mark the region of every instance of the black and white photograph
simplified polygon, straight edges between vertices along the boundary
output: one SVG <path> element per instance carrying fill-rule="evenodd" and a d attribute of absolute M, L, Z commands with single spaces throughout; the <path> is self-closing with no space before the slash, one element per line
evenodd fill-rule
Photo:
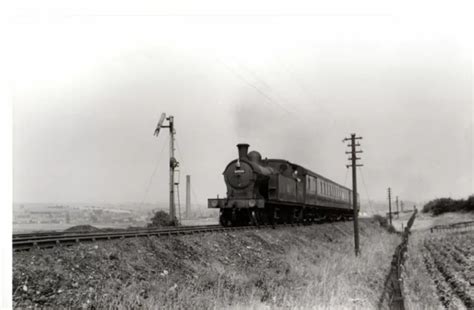
<path fill-rule="evenodd" d="M 474 309 L 474 129 L 472 45 L 472 8 L 466 4 L 419 1 L 392 4 L 379 1 L 238 1 L 226 3 L 213 0 L 168 2 L 82 1 L 11 2 L 4 12 L 1 93 L 6 102 L 0 123 L 5 150 L 2 159 L 2 291 L 0 309 L 463 309 Z"/>

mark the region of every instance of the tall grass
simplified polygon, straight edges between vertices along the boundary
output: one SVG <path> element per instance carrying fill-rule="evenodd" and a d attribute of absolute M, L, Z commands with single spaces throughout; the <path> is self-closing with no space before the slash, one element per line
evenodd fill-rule
<path fill-rule="evenodd" d="M 340 308 L 363 309 L 375 309 L 383 288 L 385 277 L 389 270 L 391 257 L 396 246 L 400 240 L 398 236 L 390 234 L 378 229 L 368 229 L 363 236 L 361 246 L 362 254 L 355 258 L 352 238 L 342 238 L 332 242 L 324 241 L 318 238 L 312 240 L 307 236 L 288 236 L 275 232 L 263 232 L 260 237 L 268 242 L 282 242 L 291 241 L 289 246 L 279 255 L 266 257 L 266 266 L 252 272 L 248 270 L 235 268 L 217 263 L 211 264 L 208 270 L 192 283 L 187 283 L 172 294 L 162 292 L 149 299 L 142 305 L 146 308 L 185 308 L 242 309 L 273 309 L 277 308 L 306 309 L 336 309 Z M 345 230 L 350 231 L 346 225 Z"/>
<path fill-rule="evenodd" d="M 272 230 L 247 231 L 166 238 L 142 238 L 100 242 L 95 245 L 82 244 L 65 249 L 43 250 L 34 253 L 36 265 L 31 265 L 31 253 L 14 253 L 14 286 L 18 289 L 27 282 L 28 292 L 14 295 L 15 305 L 24 307 L 38 302 L 33 292 L 45 286 L 45 279 L 49 279 L 46 285 L 62 292 L 48 298 L 42 305 L 65 308 L 94 307 L 101 309 L 238 309 L 242 308 L 259 309 L 289 308 L 296 309 L 335 309 L 340 308 L 371 309 L 376 308 L 395 247 L 400 241 L 398 235 L 389 233 L 373 220 L 361 223 L 361 255 L 356 258 L 354 254 L 351 222 Z"/>

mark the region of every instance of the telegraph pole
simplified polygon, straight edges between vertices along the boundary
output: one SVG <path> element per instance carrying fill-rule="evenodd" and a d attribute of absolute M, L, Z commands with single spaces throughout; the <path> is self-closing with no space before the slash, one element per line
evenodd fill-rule
<path fill-rule="evenodd" d="M 400 201 L 401 208 L 401 212 L 405 211 L 404 210 L 403 205 L 404 207 L 404 205 L 403 201 Z"/>
<path fill-rule="evenodd" d="M 388 190 L 388 194 L 389 208 L 389 224 L 392 225 L 392 219 L 391 204 L 391 189 L 389 186 Z"/>
<path fill-rule="evenodd" d="M 399 203 L 398 196 L 396 196 L 396 206 L 397 214 L 397 218 L 399 218 Z"/>
<path fill-rule="evenodd" d="M 360 252 L 359 245 L 359 237 L 358 216 L 359 209 L 358 205 L 357 184 L 357 166 L 364 166 L 361 164 L 357 164 L 357 160 L 361 160 L 355 155 L 363 152 L 360 150 L 356 150 L 356 147 L 361 145 L 355 141 L 363 138 L 361 137 L 356 137 L 356 134 L 351 134 L 351 138 L 345 138 L 342 142 L 349 141 L 351 142 L 347 147 L 351 147 L 351 151 L 345 154 L 351 154 L 350 160 L 352 164 L 346 165 L 346 168 L 352 167 L 352 200 L 354 216 L 354 233 L 355 251 L 355 255 L 358 256 Z"/>

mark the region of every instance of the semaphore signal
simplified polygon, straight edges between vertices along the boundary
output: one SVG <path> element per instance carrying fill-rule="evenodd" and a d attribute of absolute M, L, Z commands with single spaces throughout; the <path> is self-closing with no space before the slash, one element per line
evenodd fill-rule
<path fill-rule="evenodd" d="M 179 166 L 179 162 L 176 159 L 174 155 L 175 148 L 174 145 L 175 135 L 176 133 L 174 125 L 174 117 L 170 114 L 167 118 L 165 113 L 162 113 L 154 132 L 154 136 L 158 137 L 161 128 L 169 128 L 170 138 L 170 161 L 169 165 L 170 169 L 169 180 L 170 193 L 169 200 L 169 214 L 171 219 L 175 225 L 178 225 L 179 223 L 176 216 L 175 193 L 174 186 L 176 185 L 175 180 L 175 169 Z M 163 124 L 166 119 L 168 121 L 168 125 Z M 178 188 L 178 195 L 179 193 L 179 186 Z"/>

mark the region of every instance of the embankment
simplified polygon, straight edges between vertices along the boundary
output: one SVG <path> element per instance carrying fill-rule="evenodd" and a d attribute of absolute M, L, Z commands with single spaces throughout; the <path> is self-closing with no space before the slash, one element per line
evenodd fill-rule
<path fill-rule="evenodd" d="M 390 267 L 391 256 L 400 240 L 399 235 L 387 233 L 375 220 L 361 220 L 360 230 L 362 254 L 355 259 L 353 248 L 352 222 L 329 223 L 317 225 L 225 233 L 213 233 L 163 238 L 152 237 L 99 242 L 68 247 L 13 253 L 13 300 L 15 308 L 31 306 L 116 308 L 172 308 L 275 307 L 332 308 L 339 307 L 376 308 L 378 299 L 383 290 L 384 279 Z"/>

